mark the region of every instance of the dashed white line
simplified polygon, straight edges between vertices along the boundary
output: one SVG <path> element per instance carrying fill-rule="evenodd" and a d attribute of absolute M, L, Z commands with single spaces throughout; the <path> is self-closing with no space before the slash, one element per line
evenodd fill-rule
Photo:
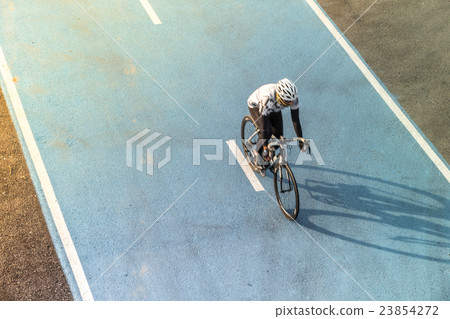
<path fill-rule="evenodd" d="M 14 112 L 20 127 L 24 139 L 36 171 L 55 224 L 77 284 L 80 292 L 84 292 L 83 296 L 83 300 L 94 300 L 82 266 L 65 221 L 49 177 L 29 124 L 12 76 L 1 47 L 0 48 L 0 71 L 5 82 L 7 91 L 13 107 Z"/>
<path fill-rule="evenodd" d="M 264 188 L 259 180 L 256 176 L 253 170 L 249 166 L 247 161 L 238 147 L 235 140 L 228 140 L 226 142 L 230 149 L 230 150 L 237 160 L 242 169 L 249 180 L 254 189 L 258 192 L 260 191 L 264 191 Z"/>
<path fill-rule="evenodd" d="M 153 22 L 156 25 L 162 24 L 161 20 L 159 18 L 154 10 L 147 0 L 140 0 L 140 2 Z"/>

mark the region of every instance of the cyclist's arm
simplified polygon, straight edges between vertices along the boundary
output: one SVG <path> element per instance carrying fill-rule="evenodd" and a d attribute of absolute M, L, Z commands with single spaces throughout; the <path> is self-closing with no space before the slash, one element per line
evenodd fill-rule
<path fill-rule="evenodd" d="M 303 137 L 301 123 L 300 125 L 299 114 L 299 109 L 291 109 L 291 117 L 294 129 L 296 133 L 297 137 Z"/>

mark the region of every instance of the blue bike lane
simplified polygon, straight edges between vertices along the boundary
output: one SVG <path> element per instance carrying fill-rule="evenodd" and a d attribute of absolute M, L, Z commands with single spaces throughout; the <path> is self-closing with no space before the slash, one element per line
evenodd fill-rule
<path fill-rule="evenodd" d="M 14 7 L 1 10 L 0 44 L 12 73 L 29 123 L 94 300 L 283 300 L 448 299 L 449 189 L 447 181 L 341 47 L 327 29 L 306 2 L 290 3 L 248 1 L 244 4 L 150 1 L 163 24 L 154 25 L 139 1 L 76 1 L 39 3 L 16 1 Z M 326 165 L 320 166 L 310 162 L 292 167 L 300 188 L 301 212 L 296 224 L 285 220 L 274 199 L 271 177 L 259 178 L 265 191 L 256 193 L 239 165 L 231 165 L 226 140 L 239 139 L 241 118 L 247 113 L 246 98 L 258 86 L 284 77 L 296 80 L 301 94 L 301 119 L 306 137 L 313 139 Z M 154 169 L 152 176 L 136 169 L 136 151 L 132 155 L 132 167 L 127 166 L 126 142 L 145 128 L 171 138 L 153 153 Z M 24 149 L 48 224 L 75 298 L 81 298 L 79 285 L 58 234 L 30 154 Z M 201 146 L 200 165 L 194 165 L 194 140 L 212 140 L 222 147 L 222 156 L 210 161 L 204 155 L 218 152 L 215 146 Z M 288 112 L 284 118 L 285 136 L 294 135 Z M 157 170 L 157 162 L 166 157 L 170 146 L 170 161 Z M 17 128 L 19 122 L 7 101 Z M 290 159 L 294 160 L 299 152 L 292 151 Z"/>

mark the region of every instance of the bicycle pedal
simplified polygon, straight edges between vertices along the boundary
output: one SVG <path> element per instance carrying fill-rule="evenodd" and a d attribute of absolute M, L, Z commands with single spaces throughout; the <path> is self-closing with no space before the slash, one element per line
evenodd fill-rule
<path fill-rule="evenodd" d="M 260 170 L 259 172 L 262 177 L 265 177 L 266 175 L 266 174 L 265 170 Z"/>

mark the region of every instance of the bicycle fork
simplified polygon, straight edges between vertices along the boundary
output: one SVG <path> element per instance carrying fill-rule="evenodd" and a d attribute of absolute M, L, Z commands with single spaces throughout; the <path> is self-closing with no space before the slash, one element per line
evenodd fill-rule
<path fill-rule="evenodd" d="M 284 170 L 282 165 L 280 165 L 277 172 L 277 178 L 279 182 L 280 188 L 280 192 L 282 193 L 289 192 L 293 190 L 293 184 L 289 175 L 287 171 L 288 170 Z M 287 184 L 288 187 L 287 189 L 282 186 L 286 186 L 283 184 Z M 286 175 L 284 178 L 283 175 L 283 171 Z"/>

